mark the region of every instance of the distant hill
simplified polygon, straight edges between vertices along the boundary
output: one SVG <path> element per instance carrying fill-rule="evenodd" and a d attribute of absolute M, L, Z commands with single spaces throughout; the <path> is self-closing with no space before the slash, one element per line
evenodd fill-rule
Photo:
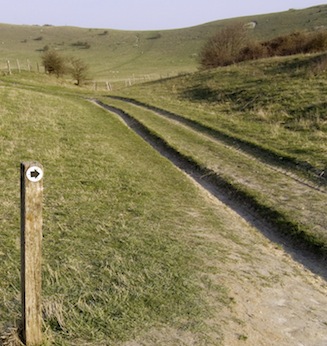
<path fill-rule="evenodd" d="M 291 9 L 284 12 L 221 20 L 183 29 L 152 31 L 125 31 L 121 30 L 69 27 L 58 27 L 49 25 L 35 26 L 0 24 L 0 70 L 7 69 L 7 60 L 11 62 L 12 69 L 20 67 L 25 69 L 29 66 L 35 70 L 43 50 L 48 48 L 57 50 L 68 56 L 78 56 L 90 65 L 92 77 L 96 79 L 116 79 L 142 75 L 172 75 L 196 70 L 198 53 L 206 40 L 221 28 L 233 22 L 240 22 L 249 23 L 249 29 L 254 37 L 261 39 L 266 39 L 297 30 L 316 30 L 322 28 L 327 28 L 327 4 L 300 10 Z"/>

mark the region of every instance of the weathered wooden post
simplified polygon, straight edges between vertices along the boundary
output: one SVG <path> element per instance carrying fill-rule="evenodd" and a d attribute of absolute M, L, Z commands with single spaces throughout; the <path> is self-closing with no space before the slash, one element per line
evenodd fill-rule
<path fill-rule="evenodd" d="M 21 69 L 20 64 L 18 59 L 16 59 L 17 67 L 19 73 L 21 73 Z"/>
<path fill-rule="evenodd" d="M 10 62 L 11 61 L 7 60 L 7 64 L 8 74 L 11 75 L 12 74 Z"/>
<path fill-rule="evenodd" d="M 41 286 L 41 254 L 42 232 L 42 207 L 43 185 L 43 168 L 39 163 L 33 162 L 21 163 L 21 287 L 22 309 L 22 321 L 23 341 L 26 346 L 35 346 L 42 344 Z"/>

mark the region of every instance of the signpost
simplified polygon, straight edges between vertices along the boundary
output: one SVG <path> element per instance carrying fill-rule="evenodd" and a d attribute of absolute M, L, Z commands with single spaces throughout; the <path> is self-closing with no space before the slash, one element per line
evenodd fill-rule
<path fill-rule="evenodd" d="M 21 285 L 23 341 L 26 346 L 34 346 L 42 344 L 42 322 L 41 299 L 41 255 L 42 233 L 42 207 L 43 185 L 43 168 L 39 163 L 33 162 L 21 163 Z"/>

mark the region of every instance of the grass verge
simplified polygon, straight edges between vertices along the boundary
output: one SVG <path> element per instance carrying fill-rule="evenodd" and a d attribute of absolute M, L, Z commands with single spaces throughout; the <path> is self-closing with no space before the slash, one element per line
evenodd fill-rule
<path fill-rule="evenodd" d="M 182 333 L 190 333 L 199 345 L 207 343 L 207 326 L 202 322 L 210 311 L 201 292 L 209 288 L 223 307 L 230 304 L 226 288 L 211 285 L 202 256 L 209 250 L 202 239 L 193 236 L 195 231 L 204 227 L 214 232 L 220 224 L 216 214 L 199 194 L 196 188 L 168 162 L 157 154 L 114 117 L 87 102 L 68 96 L 49 94 L 6 86 L 0 88 L 1 108 L 1 173 L 0 182 L 2 186 L 0 248 L 1 265 L 0 302 L 0 330 L 2 335 L 20 319 L 19 248 L 19 161 L 39 160 L 45 168 L 44 186 L 43 303 L 45 342 L 60 345 L 116 345 L 154 328 L 171 328 Z M 220 339 L 219 328 L 215 328 L 216 338 Z"/>

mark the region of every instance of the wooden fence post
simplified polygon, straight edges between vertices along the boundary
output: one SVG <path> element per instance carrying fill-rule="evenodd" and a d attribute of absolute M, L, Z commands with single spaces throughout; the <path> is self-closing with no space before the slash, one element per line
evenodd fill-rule
<path fill-rule="evenodd" d="M 7 60 L 7 64 L 8 74 L 11 75 L 12 74 L 10 62 L 11 61 Z"/>
<path fill-rule="evenodd" d="M 21 288 L 23 341 L 26 346 L 34 346 L 42 344 L 42 322 L 41 299 L 41 254 L 42 232 L 42 207 L 43 185 L 43 168 L 39 163 L 33 162 L 21 163 Z"/>
<path fill-rule="evenodd" d="M 20 64 L 18 59 L 16 59 L 17 66 L 19 73 L 21 73 L 21 69 Z"/>

